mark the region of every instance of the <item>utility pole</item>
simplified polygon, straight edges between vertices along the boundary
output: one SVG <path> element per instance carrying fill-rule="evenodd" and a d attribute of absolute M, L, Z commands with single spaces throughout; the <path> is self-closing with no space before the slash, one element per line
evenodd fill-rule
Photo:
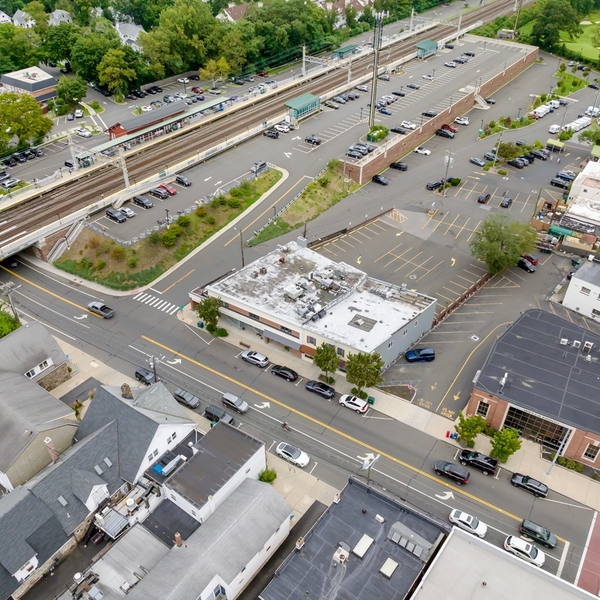
<path fill-rule="evenodd" d="M 522 5 L 522 0 L 515 0 L 515 6 L 514 10 L 516 10 L 516 16 L 514 28 L 513 39 L 516 39 L 517 35 L 518 22 Z M 518 8 L 517 6 L 518 3 Z"/>
<path fill-rule="evenodd" d="M 246 267 L 245 266 L 244 250 L 243 239 L 242 234 L 243 236 L 243 231 L 241 227 L 240 227 L 239 231 L 236 226 L 234 229 L 238 232 L 240 241 L 241 259 L 242 268 Z"/>
<path fill-rule="evenodd" d="M 381 46 L 382 30 L 383 12 L 374 13 L 375 25 L 373 39 L 373 70 L 372 79 L 371 102 L 369 117 L 369 128 L 374 127 L 375 110 L 375 106 L 377 94 L 377 85 L 378 69 L 379 53 Z"/>
<path fill-rule="evenodd" d="M 0 283 L 0 295 L 7 297 L 11 310 L 15 318 L 19 324 L 21 324 L 19 316 L 15 309 L 11 295 L 12 292 L 20 287 L 20 286 L 15 285 L 15 283 L 11 281 L 8 281 L 4 283 Z"/>
<path fill-rule="evenodd" d="M 448 150 L 447 149 L 447 154 L 445 158 L 446 167 L 444 181 L 443 192 L 443 196 L 445 197 L 447 192 L 446 183 L 447 177 L 448 179 L 448 174 L 449 168 L 453 162 L 453 159 L 450 157 L 456 153 L 454 153 Z"/>
<path fill-rule="evenodd" d="M 154 383 L 157 383 L 159 380 L 157 374 L 157 367 L 165 356 L 157 357 L 153 355 L 148 359 L 148 363 L 153 372 L 154 378 Z"/>
<path fill-rule="evenodd" d="M 413 31 L 414 19 L 414 12 L 415 14 L 414 5 L 411 9 L 410 23 L 409 26 L 409 32 L 411 32 Z"/>
<path fill-rule="evenodd" d="M 503 133 L 504 133 L 504 127 L 502 132 L 501 130 L 500 136 L 495 150 L 495 155 L 492 167 L 494 169 L 498 160 L 498 154 L 502 139 Z"/>
<path fill-rule="evenodd" d="M 306 75 L 306 47 L 304 44 L 302 47 L 302 73 L 303 79 Z"/>

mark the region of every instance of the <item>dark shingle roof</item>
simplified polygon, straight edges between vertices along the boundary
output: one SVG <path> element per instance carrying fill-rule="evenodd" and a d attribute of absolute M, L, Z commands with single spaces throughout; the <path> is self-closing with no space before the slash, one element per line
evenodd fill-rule
<path fill-rule="evenodd" d="M 560 422 L 583 430 L 600 434 L 600 397 L 598 393 L 598 382 L 600 378 L 600 336 L 546 311 L 533 309 L 524 312 L 493 346 L 481 370 L 475 388 L 502 398 L 509 402 Z M 587 340 L 595 345 L 590 353 L 583 353 L 584 344 Z M 506 372 L 508 377 L 503 389 L 500 383 Z M 561 339 L 569 340 L 566 345 L 561 345 Z"/>
<path fill-rule="evenodd" d="M 161 107 L 155 109 L 150 112 L 139 115 L 115 124 L 111 128 L 117 127 L 119 124 L 126 132 L 134 132 L 154 124 L 159 123 L 169 118 L 186 111 L 188 107 L 184 100 Z"/>

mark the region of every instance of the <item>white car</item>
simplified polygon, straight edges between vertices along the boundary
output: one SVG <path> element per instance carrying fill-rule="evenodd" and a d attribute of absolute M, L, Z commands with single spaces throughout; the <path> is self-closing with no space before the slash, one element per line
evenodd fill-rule
<path fill-rule="evenodd" d="M 288 133 L 290 130 L 290 129 L 287 125 L 279 123 L 281 124 L 275 124 L 274 129 L 275 129 L 280 132 L 284 133 Z"/>
<path fill-rule="evenodd" d="M 390 75 L 386 73 L 384 73 L 378 76 L 379 81 L 380 80 L 385 81 L 390 81 Z"/>
<path fill-rule="evenodd" d="M 127 218 L 131 218 L 136 216 L 136 213 L 130 208 L 126 207 L 122 207 L 118 210 L 120 210 L 120 212 L 124 214 Z"/>
<path fill-rule="evenodd" d="M 309 464 L 310 460 L 309 456 L 304 452 L 297 448 L 282 441 L 276 448 L 276 454 L 286 460 L 299 467 L 305 468 Z"/>
<path fill-rule="evenodd" d="M 76 134 L 81 137 L 88 138 L 92 136 L 91 132 L 88 130 L 84 128 L 79 128 L 76 130 Z"/>
<path fill-rule="evenodd" d="M 414 152 L 423 155 L 427 155 L 427 156 L 431 154 L 431 152 L 430 150 L 423 147 L 418 147 L 414 149 Z"/>
<path fill-rule="evenodd" d="M 533 564 L 534 566 L 542 567 L 545 561 L 545 554 L 533 545 L 518 537 L 514 536 L 508 536 L 504 543 L 505 550 L 512 553 L 522 559 Z"/>
<path fill-rule="evenodd" d="M 401 127 L 408 129 L 414 130 L 417 128 L 416 124 L 406 120 L 401 122 Z"/>
<path fill-rule="evenodd" d="M 177 79 L 178 82 L 183 84 L 187 84 L 189 83 L 189 79 L 186 77 L 182 77 Z"/>
<path fill-rule="evenodd" d="M 429 74 L 426 74 L 422 76 L 423 79 L 431 81 L 432 79 L 433 81 L 433 75 Z"/>
<path fill-rule="evenodd" d="M 476 518 L 455 508 L 450 514 L 449 517 L 450 522 L 460 528 L 481 538 L 484 538 L 487 532 L 487 526 Z"/>
<path fill-rule="evenodd" d="M 466 126 L 469 125 L 469 119 L 468 117 L 460 116 L 462 117 L 457 117 L 454 121 L 454 123 Z"/>
<path fill-rule="evenodd" d="M 360 84 L 362 85 L 356 85 L 356 90 L 364 92 L 368 92 L 369 90 L 368 86 Z"/>
<path fill-rule="evenodd" d="M 145 105 L 147 106 L 143 106 L 142 109 L 143 112 L 151 112 L 153 109 L 154 108 L 150 105 Z"/>
<path fill-rule="evenodd" d="M 455 61 L 449 61 L 445 63 L 444 62 L 444 66 L 451 68 L 456 68 L 457 64 Z"/>
<path fill-rule="evenodd" d="M 340 405 L 351 409 L 356 411 L 357 413 L 361 414 L 365 413 L 368 409 L 368 405 L 367 401 L 361 399 L 349 394 L 345 394 L 340 397 L 339 402 Z"/>
<path fill-rule="evenodd" d="M 75 113 L 75 118 L 80 118 L 84 117 L 84 111 L 81 109 L 76 109 L 74 115 Z"/>

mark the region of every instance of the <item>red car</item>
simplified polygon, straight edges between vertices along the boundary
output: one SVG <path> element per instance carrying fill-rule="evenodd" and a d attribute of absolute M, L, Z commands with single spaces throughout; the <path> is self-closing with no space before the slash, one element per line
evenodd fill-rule
<path fill-rule="evenodd" d="M 535 255 L 525 253 L 520 256 L 530 262 L 531 264 L 536 265 L 538 264 L 539 260 Z"/>
<path fill-rule="evenodd" d="M 177 189 L 173 186 L 167 183 L 163 183 L 158 186 L 159 188 L 163 189 L 171 196 L 177 194 Z"/>
<path fill-rule="evenodd" d="M 531 113 L 527 116 L 530 118 L 535 119 L 533 120 L 538 120 L 540 116 L 535 113 Z"/>
<path fill-rule="evenodd" d="M 205 91 L 201 88 L 196 86 L 191 88 L 191 91 L 196 94 L 203 94 L 204 92 Z"/>
<path fill-rule="evenodd" d="M 264 71 L 261 71 L 256 74 L 261 77 L 265 77 L 265 78 L 269 76 L 268 72 Z"/>
<path fill-rule="evenodd" d="M 450 131 L 454 133 L 456 133 L 458 132 L 458 128 L 454 125 L 450 124 L 446 124 L 442 125 L 441 129 Z"/>

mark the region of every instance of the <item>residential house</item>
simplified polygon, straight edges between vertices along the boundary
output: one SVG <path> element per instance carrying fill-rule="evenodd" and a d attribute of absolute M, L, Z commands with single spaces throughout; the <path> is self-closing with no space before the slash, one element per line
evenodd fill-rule
<path fill-rule="evenodd" d="M 36 23 L 34 19 L 27 13 L 19 9 L 18 9 L 13 16 L 12 20 L 14 25 L 20 27 L 27 28 L 31 28 L 35 27 Z"/>
<path fill-rule="evenodd" d="M 2 11 L 0 11 L 0 24 L 7 23 L 12 23 L 12 21 L 11 17 L 4 12 Z"/>
<path fill-rule="evenodd" d="M 317 0 L 317 4 L 324 10 L 329 12 L 333 11 L 336 15 L 336 20 L 334 24 L 334 28 L 341 28 L 346 26 L 346 9 L 352 7 L 355 11 L 355 18 L 358 19 L 364 12 L 365 7 L 368 5 L 372 6 L 372 0 L 338 0 L 335 2 L 324 0 Z"/>
<path fill-rule="evenodd" d="M 141 51 L 141 48 L 138 44 L 138 38 L 139 34 L 146 31 L 142 27 L 132 23 L 116 21 L 115 27 L 121 39 L 121 44 L 129 46 L 136 51 Z"/>
<path fill-rule="evenodd" d="M 72 18 L 69 12 L 59 9 L 57 9 L 51 13 L 50 12 L 49 18 L 48 25 L 52 26 L 56 26 L 62 23 L 72 23 Z"/>
<path fill-rule="evenodd" d="M 228 6 L 220 10 L 216 17 L 218 19 L 223 22 L 235 23 L 242 19 L 245 15 L 250 5 L 245 3 L 241 4 L 236 4 L 233 2 L 229 2 Z M 262 2 L 258 2 L 256 6 L 262 6 Z"/>

